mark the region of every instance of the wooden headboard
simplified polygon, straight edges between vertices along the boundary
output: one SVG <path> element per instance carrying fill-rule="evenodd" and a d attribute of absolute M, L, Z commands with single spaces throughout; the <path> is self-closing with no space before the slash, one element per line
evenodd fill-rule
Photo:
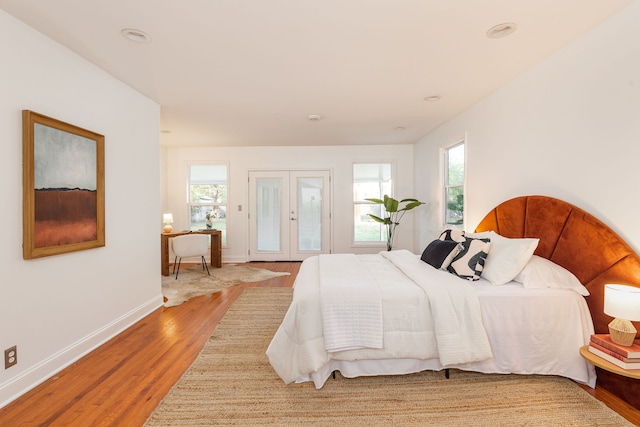
<path fill-rule="evenodd" d="M 534 254 L 548 259 L 572 272 L 591 293 L 586 299 L 592 316 L 596 333 L 608 333 L 608 324 L 613 318 L 603 313 L 604 295 L 604 285 L 608 283 L 624 284 L 640 287 L 640 258 L 627 243 L 610 228 L 592 215 L 573 205 L 558 199 L 544 196 L 522 196 L 503 202 L 486 215 L 476 228 L 477 232 L 492 230 L 501 235 L 514 238 L 539 238 L 540 242 Z M 605 388 L 619 395 L 620 390 L 610 390 L 624 387 L 624 393 L 635 389 L 636 401 L 631 403 L 640 408 L 640 399 L 637 395 L 640 388 L 640 380 L 631 380 L 631 385 L 624 379 L 623 383 Z M 602 385 L 601 379 L 610 375 L 598 370 L 598 383 Z M 611 377 L 606 380 L 620 383 L 619 378 Z M 640 322 L 634 322 L 636 327 L 640 332 Z"/>

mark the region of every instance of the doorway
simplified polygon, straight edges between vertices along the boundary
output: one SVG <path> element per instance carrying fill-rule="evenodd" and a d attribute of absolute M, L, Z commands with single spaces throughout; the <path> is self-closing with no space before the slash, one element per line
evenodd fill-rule
<path fill-rule="evenodd" d="M 250 238 L 249 261 L 301 261 L 311 256 L 330 252 L 331 220 L 330 207 L 330 171 L 326 170 L 294 171 L 287 170 L 283 171 L 249 171 L 249 232 Z"/>

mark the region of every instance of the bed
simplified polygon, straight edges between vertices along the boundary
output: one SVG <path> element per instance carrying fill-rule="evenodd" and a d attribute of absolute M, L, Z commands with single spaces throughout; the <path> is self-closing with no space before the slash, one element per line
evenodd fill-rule
<path fill-rule="evenodd" d="M 478 280 L 463 280 L 464 273 L 441 270 L 423 262 L 420 255 L 401 251 L 382 252 L 374 255 L 333 255 L 314 257 L 304 261 L 295 282 L 293 301 L 267 351 L 272 366 L 285 383 L 311 381 L 320 389 L 335 370 L 347 377 L 411 373 L 427 370 L 457 369 L 493 373 L 561 375 L 594 388 L 596 381 L 596 369 L 579 355 L 579 347 L 587 344 L 591 333 L 606 333 L 610 318 L 603 313 L 603 288 L 606 283 L 640 285 L 640 260 L 633 250 L 607 226 L 583 210 L 560 200 L 544 196 L 523 196 L 504 202 L 489 212 L 476 228 L 475 233 L 464 236 L 434 236 L 436 240 L 494 240 L 494 247 L 485 248 L 488 254 L 478 268 L 485 268 Z M 510 265 L 498 282 L 510 277 L 514 268 L 519 270 L 517 276 L 505 283 L 496 283 L 495 267 L 489 269 L 493 254 L 497 260 L 498 239 L 522 242 L 536 242 L 526 261 L 522 266 Z M 340 295 L 327 303 L 329 282 L 337 288 L 351 282 L 355 293 L 364 295 L 373 278 L 376 297 L 350 300 L 348 295 Z M 531 279 L 539 272 L 540 264 L 574 277 L 578 283 L 559 287 L 551 274 Z M 621 378 L 609 378 L 598 370 L 598 382 L 604 377 L 610 390 L 624 389 L 637 396 L 637 384 Z M 461 296 L 447 293 L 464 283 L 464 302 L 447 306 L 446 299 L 459 301 Z M 340 305 L 357 306 L 357 315 L 345 313 Z M 550 280 L 550 286 L 540 286 L 539 280 Z M 325 306 L 333 307 L 332 322 Z M 524 282 L 536 282 L 535 286 L 525 286 Z"/>

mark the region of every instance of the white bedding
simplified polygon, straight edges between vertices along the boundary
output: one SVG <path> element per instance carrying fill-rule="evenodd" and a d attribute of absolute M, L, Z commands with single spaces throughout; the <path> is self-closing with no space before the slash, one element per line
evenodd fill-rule
<path fill-rule="evenodd" d="M 408 263 L 408 273 L 403 273 L 388 260 L 386 256 L 396 257 L 395 252 L 357 256 L 375 279 L 382 295 L 383 340 L 385 348 L 364 348 L 328 353 L 325 347 L 320 306 L 318 257 L 312 257 L 303 262 L 295 282 L 293 302 L 266 352 L 272 366 L 285 383 L 313 381 L 316 388 L 322 387 L 332 371 L 339 370 L 346 377 L 389 374 L 405 374 L 428 369 L 437 370 L 447 367 L 490 373 L 545 374 L 564 376 L 595 387 L 595 369 L 579 355 L 579 347 L 587 344 L 593 329 L 590 313 L 582 296 L 570 290 L 556 289 L 525 289 L 515 282 L 495 287 L 485 280 L 469 283 L 446 272 L 433 269 L 413 255 L 401 258 L 400 263 Z M 457 363 L 440 359 L 437 332 L 424 285 L 408 279 L 407 274 L 421 281 L 422 271 L 442 287 L 450 287 L 460 283 L 468 284 L 477 296 L 482 325 L 490 345 L 490 355 L 486 358 L 485 349 L 479 348 L 475 360 Z"/>
<path fill-rule="evenodd" d="M 425 293 L 428 303 L 423 309 L 429 311 L 433 320 L 434 342 L 424 344 L 436 347 L 438 358 L 443 365 L 447 366 L 490 359 L 492 354 L 486 332 L 484 328 L 478 299 L 470 282 L 459 278 L 449 273 L 433 268 L 425 263 L 417 260 L 415 255 L 405 250 L 381 252 L 381 256 L 389 261 L 409 279 L 409 283 L 413 282 Z"/>
<path fill-rule="evenodd" d="M 331 352 L 361 348 L 383 348 L 383 331 L 382 294 L 377 283 L 357 256 L 353 254 L 337 254 L 333 255 L 320 255 L 318 260 L 319 266 L 319 275 L 321 319 L 326 352 Z"/>

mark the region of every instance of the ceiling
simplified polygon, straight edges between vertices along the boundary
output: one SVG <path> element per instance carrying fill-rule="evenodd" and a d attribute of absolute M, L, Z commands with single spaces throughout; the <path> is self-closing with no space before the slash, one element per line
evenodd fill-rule
<path fill-rule="evenodd" d="M 626 0 L 201 0 L 0 0 L 0 8 L 77 53 L 161 105 L 161 145 L 205 146 L 323 145 L 412 143 L 632 2 Z M 501 23 L 517 23 L 517 30 L 505 38 L 487 38 L 487 29 Z M 134 43 L 120 34 L 125 27 L 148 33 L 150 42 Z M 321 116 L 319 120 L 308 120 L 309 115 Z M 441 97 L 436 101 L 425 101 L 430 96 Z"/>

